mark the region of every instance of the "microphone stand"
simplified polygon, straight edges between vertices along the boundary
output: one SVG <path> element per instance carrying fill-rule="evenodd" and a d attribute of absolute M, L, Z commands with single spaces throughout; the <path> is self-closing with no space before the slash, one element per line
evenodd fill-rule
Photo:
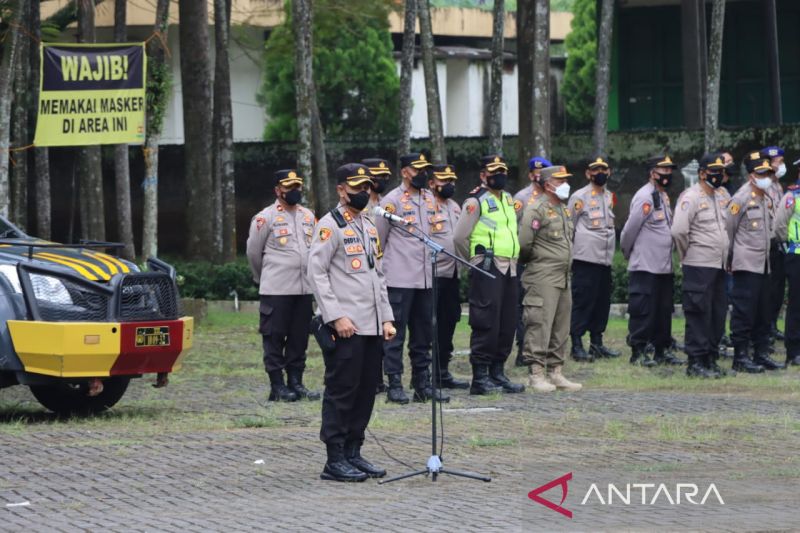
<path fill-rule="evenodd" d="M 440 252 L 459 263 L 494 280 L 495 276 L 450 253 L 419 229 L 413 233 L 402 226 L 395 224 L 390 218 L 386 217 L 392 227 L 400 230 L 416 238 L 431 250 L 432 282 L 432 325 L 433 333 L 432 346 L 433 362 L 437 371 L 436 375 L 440 377 L 438 336 L 437 305 L 438 285 L 437 280 L 437 257 Z M 438 474 L 446 474 L 483 481 L 490 482 L 491 478 L 477 474 L 457 471 L 447 469 L 442 467 L 442 460 L 437 451 L 437 399 L 435 393 L 431 399 L 431 447 L 432 453 L 427 461 L 425 469 L 410 472 L 387 479 L 378 481 L 379 485 L 421 475 L 430 475 L 433 482 L 437 481 Z M 440 385 L 437 389 L 441 390 Z"/>

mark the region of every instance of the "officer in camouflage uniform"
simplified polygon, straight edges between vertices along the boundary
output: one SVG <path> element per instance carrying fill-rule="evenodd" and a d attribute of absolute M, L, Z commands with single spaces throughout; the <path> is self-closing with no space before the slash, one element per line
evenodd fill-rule
<path fill-rule="evenodd" d="M 360 452 L 374 404 L 378 374 L 377 368 L 382 355 L 382 342 L 391 340 L 397 334 L 392 324 L 393 316 L 381 267 L 381 253 L 376 226 L 361 212 L 368 205 L 371 182 L 368 167 L 351 162 L 336 170 L 339 204 L 321 219 L 315 229 L 308 260 L 308 277 L 324 323 L 335 331 L 335 349 L 325 353 L 325 388 L 322 406 L 321 440 L 326 444 L 327 461 L 320 479 L 340 481 L 362 481 L 369 477 L 383 477 L 387 472 L 363 458 Z"/>
<path fill-rule="evenodd" d="M 551 166 L 542 170 L 543 194 L 525 209 L 520 228 L 520 257 L 527 265 L 523 274 L 522 285 L 525 292 L 523 318 L 525 325 L 524 363 L 529 366 L 529 384 L 536 392 L 550 392 L 559 389 L 570 391 L 580 390 L 582 385 L 569 381 L 562 373 L 566 355 L 567 338 L 569 334 L 572 297 L 569 272 L 572 255 L 573 226 L 569 211 L 565 205 L 569 195 L 569 185 L 566 180 L 571 176 L 563 166 Z"/>
<path fill-rule="evenodd" d="M 305 366 L 312 307 L 311 288 L 305 274 L 315 218 L 312 212 L 299 204 L 302 197 L 303 180 L 295 169 L 279 170 L 275 175 L 275 189 L 276 201 L 252 218 L 247 244 L 247 256 L 254 279 L 259 284 L 260 304 L 260 332 L 262 336 L 264 366 L 271 382 L 270 401 L 293 401 L 299 398 L 318 400 L 320 394 L 307 390 L 302 381 Z M 287 373 L 288 387 L 284 381 L 283 370 Z"/>
<path fill-rule="evenodd" d="M 788 283 L 788 300 L 785 321 L 785 332 L 786 366 L 793 365 L 800 365 L 800 175 L 798 175 L 798 182 L 790 186 L 780 203 L 777 212 L 775 232 L 777 238 L 785 246 L 786 252 L 785 264 Z M 800 159 L 792 164 L 796 167 L 800 166 Z"/>

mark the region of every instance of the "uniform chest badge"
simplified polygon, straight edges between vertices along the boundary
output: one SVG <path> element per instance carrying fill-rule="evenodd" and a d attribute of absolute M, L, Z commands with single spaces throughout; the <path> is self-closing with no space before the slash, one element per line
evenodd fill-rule
<path fill-rule="evenodd" d="M 708 208 L 708 204 L 706 203 L 701 203 L 699 207 L 701 208 L 699 209 L 706 209 Z"/>
<path fill-rule="evenodd" d="M 343 214 L 345 220 L 349 222 L 353 220 L 352 215 L 347 211 L 346 210 Z"/>
<path fill-rule="evenodd" d="M 312 221 L 312 217 L 309 215 L 308 215 L 304 218 L 304 222 L 309 223 L 313 222 Z"/>
<path fill-rule="evenodd" d="M 286 219 L 282 216 L 277 216 L 275 220 L 275 221 L 279 223 L 280 222 L 284 222 L 285 220 Z"/>
<path fill-rule="evenodd" d="M 326 241 L 331 237 L 332 233 L 331 229 L 325 227 L 320 229 L 319 234 L 320 241 Z"/>
<path fill-rule="evenodd" d="M 590 206 L 592 207 L 596 207 L 598 204 L 599 203 L 595 200 L 591 200 L 590 202 Z M 594 195 L 594 192 L 593 193 Z"/>
<path fill-rule="evenodd" d="M 598 219 L 596 219 L 592 221 L 592 226 L 595 227 L 599 227 L 600 223 L 600 220 Z"/>
<path fill-rule="evenodd" d="M 435 229 L 438 231 L 442 230 L 443 226 L 444 225 L 440 222 L 435 224 Z"/>
<path fill-rule="evenodd" d="M 403 204 L 402 206 L 404 210 L 413 210 L 413 206 L 410 204 Z"/>
<path fill-rule="evenodd" d="M 286 237 L 282 237 L 279 239 L 279 243 L 282 245 L 284 245 L 288 242 L 288 238 Z"/>
<path fill-rule="evenodd" d="M 375 234 L 376 236 L 377 232 L 375 228 L 369 228 L 368 231 L 369 234 L 374 236 Z"/>
<path fill-rule="evenodd" d="M 355 258 L 351 260 L 351 267 L 355 270 L 359 270 L 362 266 L 362 262 L 359 258 Z"/>
<path fill-rule="evenodd" d="M 355 231 L 349 228 L 348 228 L 344 230 L 344 235 L 347 236 L 355 236 Z"/>

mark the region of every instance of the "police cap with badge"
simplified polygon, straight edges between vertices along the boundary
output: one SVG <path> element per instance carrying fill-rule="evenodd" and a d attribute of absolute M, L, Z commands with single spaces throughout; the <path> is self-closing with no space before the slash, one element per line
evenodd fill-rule
<path fill-rule="evenodd" d="M 289 187 L 293 185 L 303 185 L 303 179 L 295 169 L 283 169 L 276 172 L 274 176 L 274 182 L 275 186 L 280 186 Z"/>
<path fill-rule="evenodd" d="M 427 168 L 433 166 L 423 153 L 415 152 L 411 152 L 413 153 L 406 154 L 400 157 L 400 164 L 401 168 L 410 167 L 415 168 L 419 170 Z"/>
<path fill-rule="evenodd" d="M 508 172 L 508 168 L 505 159 L 501 155 L 495 154 L 483 156 L 480 160 L 480 165 L 481 169 L 491 173 L 502 171 Z"/>
<path fill-rule="evenodd" d="M 769 160 L 761 151 L 754 151 L 745 156 L 744 165 L 748 173 L 753 173 L 762 174 L 772 170 Z"/>

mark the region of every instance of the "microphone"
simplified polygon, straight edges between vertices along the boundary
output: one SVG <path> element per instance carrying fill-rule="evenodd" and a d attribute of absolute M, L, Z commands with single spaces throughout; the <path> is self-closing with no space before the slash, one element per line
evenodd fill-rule
<path fill-rule="evenodd" d="M 372 210 L 372 214 L 379 217 L 382 217 L 393 222 L 404 225 L 408 225 L 410 223 L 401 217 L 395 215 L 388 212 L 384 209 L 379 206 L 374 206 Z"/>

